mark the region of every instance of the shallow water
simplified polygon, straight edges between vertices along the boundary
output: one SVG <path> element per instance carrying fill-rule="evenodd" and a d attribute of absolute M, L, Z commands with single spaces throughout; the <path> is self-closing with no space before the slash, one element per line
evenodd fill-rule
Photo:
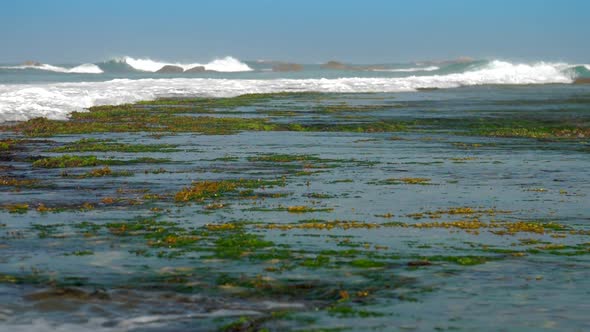
<path fill-rule="evenodd" d="M 182 133 L 154 137 L 153 133 L 121 133 L 66 135 L 28 141 L 1 162 L 3 176 L 41 180 L 35 187 L 0 186 L 0 205 L 29 204 L 23 214 L 0 210 L 0 331 L 160 331 L 257 330 L 372 330 L 583 331 L 589 329 L 590 255 L 589 138 L 547 139 L 482 136 L 469 133 L 471 121 L 507 120 L 569 121 L 586 125 L 590 119 L 590 88 L 586 86 L 550 85 L 545 86 L 497 87 L 490 86 L 394 94 L 320 94 L 283 97 L 218 111 L 215 116 L 267 117 L 281 123 L 346 123 L 384 119 L 410 121 L 427 119 L 423 125 L 401 132 L 244 132 L 222 135 Z M 110 139 L 129 144 L 172 144 L 175 151 L 146 153 L 97 152 L 75 154 L 129 160 L 141 157 L 170 158 L 169 162 L 110 166 L 113 171 L 131 171 L 133 176 L 78 178 L 90 168 L 60 169 L 33 168 L 29 158 L 62 155 L 47 150 L 83 138 Z M 241 196 L 229 194 L 199 202 L 175 203 L 172 196 L 195 181 L 216 181 L 226 179 L 278 180 Z M 256 158 L 274 153 L 313 156 L 321 159 L 281 162 Z M 317 112 L 318 105 L 363 106 L 346 112 Z M 40 212 L 35 209 L 40 203 L 59 211 Z M 476 229 L 452 221 L 478 224 Z M 293 111 L 289 116 L 268 111 Z M 299 205 L 313 211 L 297 213 Z M 0 139 L 15 135 L 5 131 Z M 188 238 L 187 245 L 174 241 Z"/>

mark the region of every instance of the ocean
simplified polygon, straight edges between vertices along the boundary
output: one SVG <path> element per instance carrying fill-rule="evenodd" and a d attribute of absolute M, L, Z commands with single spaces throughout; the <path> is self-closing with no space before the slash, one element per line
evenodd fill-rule
<path fill-rule="evenodd" d="M 518 63 L 499 60 L 484 60 L 462 59 L 451 61 L 430 61 L 399 64 L 351 65 L 335 63 L 327 68 L 319 64 L 297 65 L 297 71 L 281 71 L 281 63 L 270 61 L 241 61 L 232 57 L 220 58 L 207 63 L 185 63 L 165 62 L 127 57 L 122 57 L 103 62 L 63 65 L 54 65 L 30 62 L 23 64 L 10 64 L 0 65 L 0 122 L 26 120 L 37 117 L 46 117 L 50 119 L 66 119 L 71 112 L 80 111 L 93 106 L 130 103 L 163 97 L 194 96 L 228 97 L 251 93 L 295 92 L 364 93 L 391 92 L 410 92 L 422 89 L 447 89 L 469 86 L 496 85 L 510 86 L 552 84 L 569 84 L 580 78 L 590 78 L 590 65 L 547 62 Z M 158 73 L 165 66 L 171 66 L 186 71 L 196 67 L 201 67 L 202 72 Z"/>

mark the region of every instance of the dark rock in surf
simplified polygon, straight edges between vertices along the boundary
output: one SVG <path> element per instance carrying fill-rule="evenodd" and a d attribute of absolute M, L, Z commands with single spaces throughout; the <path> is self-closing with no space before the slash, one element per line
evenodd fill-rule
<path fill-rule="evenodd" d="M 350 70 L 353 68 L 349 66 L 337 61 L 330 61 L 326 63 L 321 65 L 321 68 L 325 69 L 338 70 Z"/>
<path fill-rule="evenodd" d="M 184 71 L 184 69 L 182 67 L 170 65 L 165 65 L 155 73 L 183 73 Z"/>
<path fill-rule="evenodd" d="M 299 64 L 293 63 L 277 63 L 273 65 L 272 70 L 274 72 L 292 72 L 301 71 L 303 70 L 303 66 Z"/>
<path fill-rule="evenodd" d="M 205 72 L 206 70 L 204 66 L 196 66 L 194 67 L 189 69 L 184 72 L 186 73 L 198 73 Z"/>
<path fill-rule="evenodd" d="M 590 84 L 590 78 L 577 78 L 574 80 L 574 84 Z"/>
<path fill-rule="evenodd" d="M 361 66 L 355 66 L 347 65 L 343 63 L 336 61 L 330 61 L 320 66 L 324 69 L 337 70 L 346 70 L 367 71 L 379 70 L 386 69 L 384 68 L 386 67 L 377 65 Z"/>
<path fill-rule="evenodd" d="M 26 61 L 21 65 L 26 66 L 31 66 L 38 67 L 42 66 L 42 63 L 34 61 Z"/>

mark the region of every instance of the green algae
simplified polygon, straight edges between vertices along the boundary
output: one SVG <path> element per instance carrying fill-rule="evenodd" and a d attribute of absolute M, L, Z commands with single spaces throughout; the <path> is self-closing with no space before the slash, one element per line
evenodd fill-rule
<path fill-rule="evenodd" d="M 0 152 L 4 152 L 12 150 L 17 145 L 18 141 L 13 139 L 1 139 L 0 142 Z"/>
<path fill-rule="evenodd" d="M 38 236 L 35 245 L 68 262 L 101 261 L 104 254 L 116 252 L 133 263 L 117 267 L 132 276 L 91 282 L 77 275 L 60 274 L 57 267 L 36 274 L 28 271 L 0 276 L 0 283 L 33 285 L 80 284 L 99 289 L 116 290 L 193 294 L 230 303 L 257 304 L 261 301 L 284 301 L 304 305 L 295 309 L 316 318 L 318 329 L 324 330 L 324 319 L 340 326 L 361 317 L 385 325 L 390 319 L 363 306 L 383 305 L 383 299 L 392 303 L 429 301 L 427 292 L 440 291 L 440 296 L 449 295 L 438 285 L 447 284 L 454 288 L 456 279 L 482 270 L 470 267 L 495 261 L 502 272 L 511 270 L 511 261 L 535 264 L 533 257 L 552 269 L 585 261 L 589 245 L 579 244 L 585 235 L 583 223 L 573 223 L 557 214 L 544 219 L 546 211 L 530 208 L 499 220 L 500 209 L 457 207 L 446 208 L 444 204 L 484 204 L 476 196 L 456 201 L 444 177 L 452 163 L 413 161 L 388 163 L 389 153 L 399 153 L 391 144 L 380 148 L 384 135 L 352 131 L 348 133 L 336 136 L 346 145 L 358 138 L 378 139 L 375 151 L 359 149 L 354 156 L 366 153 L 385 161 L 371 175 L 371 164 L 344 159 L 332 162 L 349 168 L 329 168 L 309 179 L 295 177 L 302 167 L 324 167 L 324 150 L 313 150 L 296 140 L 297 149 L 259 148 L 263 151 L 281 151 L 275 154 L 257 153 L 258 146 L 247 151 L 227 150 L 226 158 L 206 159 L 221 155 L 217 152 L 191 161 L 205 164 L 179 170 L 137 172 L 130 182 L 114 189 L 106 166 L 83 173 L 67 170 L 72 177 L 96 177 L 87 181 L 69 181 L 39 168 L 32 171 L 49 175 L 42 182 L 56 182 L 55 187 L 63 191 L 61 181 L 81 186 L 69 191 L 95 195 L 94 209 L 84 209 L 80 202 L 67 206 L 47 200 L 48 212 L 63 208 L 69 213 L 59 216 L 60 225 L 41 225 L 47 221 L 55 221 L 54 215 L 40 215 L 34 211 L 37 200 L 18 195 L 28 201 L 27 216 L 7 216 L 10 230 L 17 226 Z M 160 113 L 170 117 L 183 117 L 188 113 L 216 113 L 221 109 L 264 104 L 268 95 L 237 101 L 184 99 L 180 108 L 176 100 L 160 101 L 128 106 L 96 109 L 96 117 L 104 117 L 105 126 L 112 112 L 120 123 L 139 120 L 134 112 L 149 116 Z M 404 185 L 409 198 L 398 203 L 382 199 L 391 188 L 367 186 L 367 181 L 395 175 L 396 184 L 404 184 L 397 170 L 439 179 L 441 186 L 431 187 L 433 196 L 422 196 L 425 189 Z M 279 330 L 304 329 L 306 324 L 277 317 L 261 308 L 261 322 L 255 316 L 234 321 L 234 330 Z M 167 144 L 108 146 L 118 141 L 102 140 L 79 141 L 58 146 L 80 145 L 80 151 L 124 152 L 148 154 Z M 315 123 L 301 119 L 301 124 L 268 123 L 274 130 L 285 131 L 292 125 L 299 131 L 324 130 L 349 123 Z M 440 142 L 460 156 L 455 161 L 463 161 L 464 148 L 492 147 L 491 143 L 467 142 L 454 146 L 444 141 L 416 139 L 411 144 Z M 312 212 L 333 212 L 332 217 L 346 220 L 301 219 L 308 209 Z M 20 175 L 31 168 L 23 163 L 7 177 L 6 183 L 16 183 L 9 179 L 30 179 Z M 6 231 L 5 242 L 18 247 L 23 235 Z M 569 191 L 583 192 L 583 181 L 560 185 Z M 465 186 L 479 185 L 489 177 L 461 179 Z M 373 224 L 375 218 L 392 218 L 394 213 L 401 221 Z M 184 183 L 189 199 L 174 201 Z M 452 127 L 452 132 L 473 128 L 468 122 Z M 392 119 L 389 123 L 405 123 L 405 130 L 412 132 L 414 124 Z M 58 143 L 40 144 L 36 151 L 47 151 Z M 276 186 L 287 186 L 289 193 L 267 190 Z M 233 124 L 218 130 L 224 134 L 233 134 Z M 292 213 L 245 213 L 241 211 L 279 211 Z M 264 137 L 252 136 L 255 144 L 265 144 Z M 499 276 L 494 265 L 487 273 L 492 277 Z M 177 143 L 181 137 L 168 137 L 166 142 Z M 358 120 L 373 124 L 376 119 L 365 117 Z M 556 194 L 558 190 L 543 183 L 550 190 L 546 195 Z M 388 315 L 396 310 L 387 305 L 383 310 Z M 429 129 L 443 128 L 446 123 L 433 124 Z M 576 202 L 566 201 L 563 209 L 575 206 Z M 234 179 L 239 176 L 259 177 L 263 179 Z M 184 298 L 176 302 L 160 299 L 164 303 L 186 303 Z M 218 320 L 212 326 L 224 325 L 227 320 Z M 179 204 L 188 202 L 204 203 L 198 206 Z M 40 223 L 35 226 L 26 222 L 30 218 Z M 308 138 L 328 134 L 303 135 Z M 358 112 L 371 111 L 360 106 Z M 519 241 L 524 236 L 535 239 Z M 278 96 L 286 100 L 295 96 Z M 334 212 L 324 206 L 337 207 Z M 439 187 L 445 194 L 439 197 Z"/>
<path fill-rule="evenodd" d="M 130 144 L 118 143 L 113 140 L 83 139 L 79 140 L 79 141 L 68 143 L 63 146 L 51 149 L 50 152 L 66 153 L 77 152 L 115 152 L 138 153 L 160 152 L 161 153 L 172 152 L 177 151 L 175 145 L 165 144 L 142 145 L 140 144 Z"/>
<path fill-rule="evenodd" d="M 326 268 L 329 264 L 331 261 L 330 257 L 323 255 L 320 254 L 313 258 L 308 258 L 303 260 L 300 264 L 301 266 L 309 268 Z"/>
<path fill-rule="evenodd" d="M 350 265 L 357 268 L 377 268 L 384 267 L 385 263 L 368 259 L 357 259 L 350 262 Z"/>
<path fill-rule="evenodd" d="M 254 194 L 253 189 L 267 188 L 271 188 L 275 186 L 281 186 L 285 184 L 284 180 L 242 179 L 236 179 L 232 180 L 206 181 L 195 182 L 189 187 L 185 187 L 174 195 L 175 202 L 185 202 L 194 201 L 201 202 L 205 200 L 216 199 L 227 196 L 247 196 Z M 249 191 L 238 191 L 238 189 L 246 189 Z"/>
<path fill-rule="evenodd" d="M 133 174 L 132 172 L 128 171 L 113 171 L 107 166 L 105 166 L 105 167 L 92 170 L 83 174 L 79 175 L 78 177 L 82 178 L 103 177 L 119 177 L 132 176 Z M 62 176 L 72 176 L 68 173 L 62 173 Z"/>
<path fill-rule="evenodd" d="M 35 119 L 15 125 L 13 129 L 30 137 L 43 137 L 67 134 L 126 132 L 163 132 L 167 133 L 190 132 L 221 135 L 236 133 L 240 131 L 265 131 L 274 130 L 274 126 L 264 119 L 220 118 L 202 116 L 198 117 L 188 116 L 171 116 L 165 113 L 161 114 L 151 114 L 147 112 L 135 112 L 131 115 L 122 116 L 114 111 L 110 111 L 108 116 L 98 115 L 91 110 L 87 113 L 73 113 L 71 119 L 67 121 L 50 120 L 42 118 Z"/>
<path fill-rule="evenodd" d="M 0 176 L 0 187 L 3 186 L 15 187 L 20 188 L 30 188 L 41 187 L 41 181 L 37 179 L 16 178 L 12 177 L 4 176 Z"/>
<path fill-rule="evenodd" d="M 69 253 L 64 254 L 64 256 L 85 256 L 94 255 L 94 252 L 90 250 L 78 250 L 80 251 L 76 251 Z"/>
<path fill-rule="evenodd" d="M 404 177 L 402 178 L 390 178 L 374 182 L 373 181 L 374 184 L 383 185 L 397 185 L 401 184 L 414 185 L 431 185 L 431 179 L 429 178 L 417 177 Z"/>
<path fill-rule="evenodd" d="M 48 168 L 59 168 L 82 167 L 88 167 L 97 166 L 106 162 L 105 160 L 100 160 L 95 156 L 83 156 L 63 155 L 65 156 L 44 158 L 37 160 L 33 162 L 33 167 Z"/>
<path fill-rule="evenodd" d="M 484 256 L 475 256 L 471 255 L 459 256 L 443 256 L 439 255 L 435 256 L 422 257 L 420 258 L 426 261 L 437 262 L 448 262 L 453 263 L 459 265 L 467 266 L 483 264 L 487 262 L 500 259 L 500 257 Z"/>
<path fill-rule="evenodd" d="M 292 131 L 315 132 L 355 132 L 359 133 L 396 132 L 406 129 L 406 124 L 396 120 L 374 120 L 369 118 L 355 123 L 287 123 L 271 122 L 269 118 L 211 117 L 202 114 L 215 112 L 205 111 L 206 108 L 233 108 L 245 106 L 282 97 L 287 98 L 298 97 L 294 94 L 278 94 L 245 95 L 232 98 L 217 98 L 175 99 L 114 106 L 104 106 L 92 107 L 86 112 L 73 112 L 68 121 L 50 120 L 43 118 L 32 119 L 3 129 L 16 131 L 30 137 L 40 137 L 69 134 L 124 132 L 173 133 L 189 132 L 216 135 L 234 134 L 243 131 Z M 168 150 L 173 147 L 141 147 L 115 143 L 109 144 L 82 142 L 83 144 L 55 148 L 59 152 L 92 151 L 122 151 L 137 152 L 153 149 Z M 154 107 L 149 105 L 165 105 L 169 107 Z M 180 104 L 182 108 L 170 107 Z"/>
<path fill-rule="evenodd" d="M 34 161 L 32 165 L 33 167 L 46 168 L 63 168 L 86 167 L 90 167 L 104 165 L 120 165 L 144 163 L 160 163 L 169 162 L 169 159 L 162 159 L 147 157 L 143 157 L 135 159 L 129 160 L 105 159 L 100 159 L 95 156 L 87 156 L 63 155 L 62 156 L 42 158 Z"/>
<path fill-rule="evenodd" d="M 274 245 L 274 242 L 262 240 L 262 236 L 240 232 L 227 234 L 215 241 L 215 246 L 214 253 L 215 257 L 227 259 L 236 259 L 252 253 L 258 250 L 270 247 Z"/>
<path fill-rule="evenodd" d="M 4 205 L 3 208 L 7 210 L 9 213 L 16 214 L 23 214 L 28 212 L 29 210 L 29 205 L 27 204 L 7 204 L 9 205 Z"/>
<path fill-rule="evenodd" d="M 384 316 L 384 314 L 379 312 L 357 309 L 353 308 L 351 305 L 341 304 L 340 304 L 329 307 L 327 311 L 329 314 L 335 316 L 339 318 L 346 318 L 357 317 L 361 318 L 378 317 Z"/>
<path fill-rule="evenodd" d="M 309 155 L 299 155 L 277 154 L 267 154 L 265 155 L 261 155 L 249 157 L 248 156 L 247 160 L 253 162 L 269 162 L 280 163 L 301 162 L 332 162 L 336 160 L 322 159 L 315 156 Z"/>

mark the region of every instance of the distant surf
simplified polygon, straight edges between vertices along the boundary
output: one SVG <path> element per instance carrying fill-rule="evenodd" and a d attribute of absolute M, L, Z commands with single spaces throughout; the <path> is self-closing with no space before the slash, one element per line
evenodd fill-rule
<path fill-rule="evenodd" d="M 226 72 L 245 72 L 254 70 L 246 64 L 231 56 L 215 59 L 207 63 L 190 63 L 170 62 L 153 60 L 149 58 L 136 58 L 125 56 L 120 58 L 115 58 L 107 61 L 94 64 L 88 63 L 70 67 L 47 64 L 29 61 L 26 63 L 19 65 L 0 66 L 0 72 L 3 70 L 12 70 L 25 69 L 47 71 L 58 73 L 93 74 L 101 74 L 106 72 L 119 71 L 123 68 L 134 71 L 154 73 L 166 66 L 172 66 L 179 67 L 186 71 L 196 67 L 203 67 L 205 71 Z"/>
<path fill-rule="evenodd" d="M 105 72 L 99 67 L 95 64 L 83 64 L 69 68 L 47 64 L 36 63 L 34 64 L 27 64 L 11 66 L 0 66 L 0 70 L 5 69 L 3 70 L 28 69 L 32 69 L 36 70 L 49 71 L 59 73 L 67 73 L 90 74 L 100 74 Z"/>
<path fill-rule="evenodd" d="M 430 71 L 435 71 L 440 69 L 440 67 L 436 66 L 429 66 L 427 67 L 423 67 L 407 68 L 385 69 L 372 69 L 373 71 L 392 72 L 409 72 Z"/>
<path fill-rule="evenodd" d="M 250 93 L 297 92 L 363 93 L 372 92 L 410 92 L 425 89 L 446 89 L 466 86 L 497 85 L 568 84 L 580 78 L 587 79 L 590 75 L 590 65 L 545 62 L 525 63 L 515 63 L 498 60 L 477 60 L 385 65 L 369 70 L 350 70 L 350 68 L 373 68 L 369 67 L 348 67 L 344 70 L 325 69 L 318 65 L 305 65 L 302 71 L 295 73 L 269 73 L 268 68 L 258 62 L 246 63 L 232 57 L 221 58 L 205 63 L 162 62 L 144 58 L 123 57 L 96 64 L 85 64 L 68 67 L 34 63 L 25 65 L 0 67 L 0 122 L 25 120 L 37 117 L 45 117 L 53 119 L 66 119 L 71 112 L 84 110 L 95 105 L 120 104 L 171 96 L 200 96 L 227 97 Z M 184 71 L 199 66 L 204 67 L 205 72 L 196 77 L 182 73 L 162 76 L 156 72 L 166 65 L 181 67 Z M 50 72 L 54 75 L 62 75 L 64 79 L 57 78 L 53 83 L 43 78 L 44 72 Z M 36 70 L 33 79 L 26 75 L 31 70 Z M 65 79 L 76 73 L 78 81 Z"/>
<path fill-rule="evenodd" d="M 254 70 L 246 64 L 230 56 L 214 60 L 204 64 L 200 63 L 189 63 L 169 62 L 157 61 L 147 58 L 134 58 L 126 56 L 122 58 L 111 60 L 113 61 L 126 64 L 136 70 L 146 72 L 156 72 L 166 66 L 174 66 L 182 68 L 186 71 L 196 67 L 204 67 L 204 69 L 208 71 L 225 72 L 241 72 L 250 71 Z"/>

